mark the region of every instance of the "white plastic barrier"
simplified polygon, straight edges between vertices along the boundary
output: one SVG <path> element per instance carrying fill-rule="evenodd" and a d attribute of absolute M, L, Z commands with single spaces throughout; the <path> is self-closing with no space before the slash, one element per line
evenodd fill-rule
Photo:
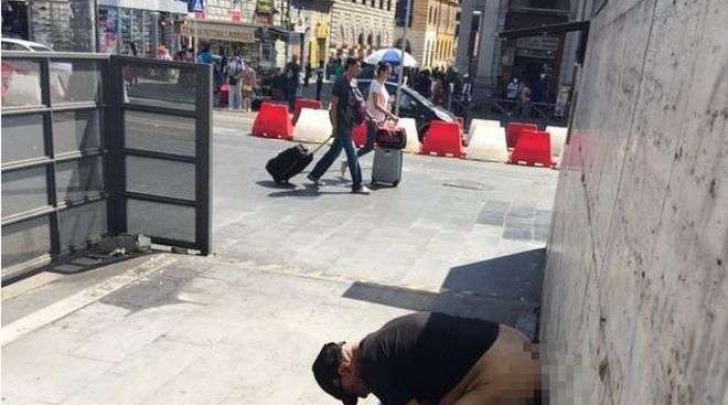
<path fill-rule="evenodd" d="M 473 136 L 466 151 L 466 159 L 502 162 L 507 162 L 509 158 L 507 149 L 505 129 L 500 127 L 479 125 L 475 128 Z"/>
<path fill-rule="evenodd" d="M 551 151 L 551 155 L 560 158 L 563 152 L 567 136 L 568 129 L 564 127 L 557 127 L 547 126 L 546 130 L 550 135 Z"/>
<path fill-rule="evenodd" d="M 329 112 L 325 110 L 302 108 L 299 118 L 293 132 L 293 140 L 301 142 L 319 143 L 326 140 L 332 133 L 332 127 L 329 116 Z"/>
<path fill-rule="evenodd" d="M 406 146 L 404 150 L 411 153 L 419 153 L 421 146 L 418 136 L 417 128 L 415 120 L 411 118 L 401 118 L 398 122 L 398 127 L 404 128 L 407 138 L 407 142 Z"/>
<path fill-rule="evenodd" d="M 473 119 L 470 124 L 467 140 L 469 142 L 472 138 L 476 128 L 479 126 L 496 127 L 500 127 L 500 122 L 495 120 L 491 120 Z"/>

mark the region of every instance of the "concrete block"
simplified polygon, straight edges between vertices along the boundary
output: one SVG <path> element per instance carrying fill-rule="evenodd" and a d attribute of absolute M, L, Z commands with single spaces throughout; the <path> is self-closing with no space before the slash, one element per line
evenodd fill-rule
<path fill-rule="evenodd" d="M 303 108 L 293 132 L 293 140 L 301 142 L 320 143 L 326 140 L 332 133 L 332 126 L 329 117 L 329 112 L 325 110 L 319 110 Z"/>
<path fill-rule="evenodd" d="M 566 140 L 567 136 L 568 128 L 564 127 L 559 127 L 547 126 L 546 130 L 550 135 L 551 151 L 551 155 L 555 157 L 559 157 L 562 155 Z"/>
<path fill-rule="evenodd" d="M 466 158 L 473 160 L 481 160 L 501 162 L 507 162 L 509 157 L 506 142 L 505 132 L 504 128 L 482 125 L 475 128 L 473 136 L 466 151 Z"/>
<path fill-rule="evenodd" d="M 470 124 L 467 139 L 469 143 L 472 138 L 478 126 L 493 127 L 501 128 L 500 121 L 494 120 L 473 119 Z"/>
<path fill-rule="evenodd" d="M 407 144 L 404 152 L 415 153 L 419 153 L 421 146 L 418 136 L 417 126 L 415 120 L 411 118 L 401 118 L 398 123 L 398 126 L 404 128 L 407 136 Z"/>

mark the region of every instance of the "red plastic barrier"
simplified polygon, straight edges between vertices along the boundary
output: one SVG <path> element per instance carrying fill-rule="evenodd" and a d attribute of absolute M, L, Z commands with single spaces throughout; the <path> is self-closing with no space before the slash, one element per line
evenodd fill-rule
<path fill-rule="evenodd" d="M 457 116 L 456 118 L 458 123 L 460 127 L 460 132 L 461 142 L 464 148 L 466 145 L 467 147 L 466 142 L 465 131 L 464 122 L 464 118 L 462 117 Z"/>
<path fill-rule="evenodd" d="M 507 125 L 506 130 L 506 142 L 508 148 L 514 148 L 517 142 L 518 137 L 522 132 L 526 130 L 530 130 L 537 131 L 538 129 L 537 125 L 525 123 L 512 122 Z"/>
<path fill-rule="evenodd" d="M 550 137 L 548 133 L 543 131 L 538 131 L 526 130 L 519 135 L 516 145 L 511 157 L 510 162 L 516 164 L 520 162 L 524 162 L 529 165 L 533 165 L 539 163 L 547 167 L 551 167 L 553 163 L 551 155 L 550 142 Z"/>
<path fill-rule="evenodd" d="M 287 106 L 283 105 L 278 105 L 270 103 L 263 103 L 256 117 L 252 131 L 252 135 L 262 137 L 292 140 L 293 128 Z"/>
<path fill-rule="evenodd" d="M 292 123 L 295 125 L 298 119 L 303 108 L 318 109 L 322 109 L 322 102 L 318 100 L 310 99 L 297 99 L 295 102 L 294 114 Z"/>
<path fill-rule="evenodd" d="M 453 157 L 462 158 L 464 155 L 462 146 L 460 133 L 461 129 L 457 122 L 451 123 L 440 121 L 432 121 L 421 148 L 421 154 L 436 154 L 439 156 L 446 156 L 450 155 Z"/>
<path fill-rule="evenodd" d="M 353 129 L 353 142 L 357 148 L 362 148 L 366 143 L 367 133 L 367 129 L 366 122 L 365 122 L 358 126 Z"/>

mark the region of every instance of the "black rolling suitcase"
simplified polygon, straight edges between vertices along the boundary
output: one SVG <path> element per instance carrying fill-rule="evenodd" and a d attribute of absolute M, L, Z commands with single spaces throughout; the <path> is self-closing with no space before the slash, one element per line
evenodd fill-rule
<path fill-rule="evenodd" d="M 331 137 L 330 137 L 311 152 L 305 145 L 299 144 L 280 153 L 275 157 L 267 162 L 266 169 L 273 179 L 278 184 L 287 183 L 291 178 L 300 173 L 312 162 L 315 153 L 322 148 Z"/>

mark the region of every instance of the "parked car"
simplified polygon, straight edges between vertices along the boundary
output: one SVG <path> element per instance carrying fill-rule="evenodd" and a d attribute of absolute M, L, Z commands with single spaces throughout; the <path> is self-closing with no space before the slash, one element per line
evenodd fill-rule
<path fill-rule="evenodd" d="M 5 61 L 2 64 L 2 93 L 4 105 L 40 105 L 40 81 L 37 62 Z M 49 64 L 51 89 L 53 96 L 59 99 L 65 97 L 68 88 L 69 80 L 73 72 L 73 65 L 70 63 L 53 61 Z M 2 51 L 8 51 L 53 53 L 54 51 L 49 47 L 39 43 L 19 39 L 2 37 L 0 40 Z"/>
<path fill-rule="evenodd" d="M 432 121 L 457 122 L 457 118 L 447 111 L 435 105 L 429 100 L 413 89 L 407 86 L 403 86 L 401 90 L 400 99 L 395 101 L 399 103 L 399 116 L 403 118 L 414 118 L 418 131 L 418 138 L 422 141 Z M 369 90 L 372 80 L 366 79 L 358 79 L 357 86 L 365 97 L 368 95 Z M 393 82 L 386 82 L 385 85 L 393 102 L 396 96 L 398 84 Z"/>
<path fill-rule="evenodd" d="M 39 52 L 54 52 L 51 48 L 39 43 L 23 40 L 12 38 L 6 38 L 4 37 L 0 39 L 1 45 L 1 49 L 4 51 L 16 51 Z"/>

